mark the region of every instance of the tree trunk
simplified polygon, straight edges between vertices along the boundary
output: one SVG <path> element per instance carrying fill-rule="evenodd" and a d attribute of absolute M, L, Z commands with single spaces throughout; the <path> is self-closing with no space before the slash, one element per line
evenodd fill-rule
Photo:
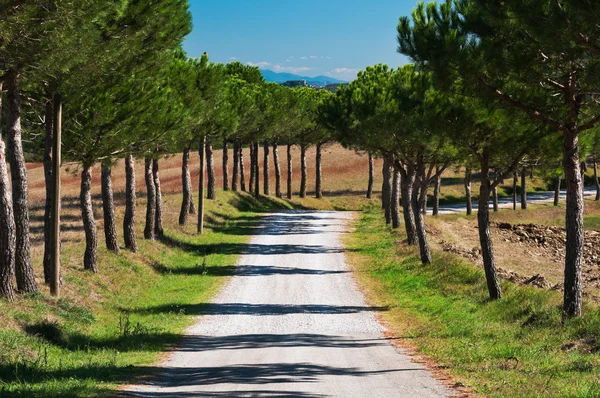
<path fill-rule="evenodd" d="M 489 294 L 492 300 L 501 299 L 501 288 L 497 273 L 493 248 L 490 231 L 489 210 L 490 188 L 489 169 L 488 160 L 485 153 L 483 155 L 481 165 L 481 182 L 479 203 L 478 210 L 478 228 L 484 267 Z"/>
<path fill-rule="evenodd" d="M 323 197 L 322 186 L 322 145 L 320 142 L 316 147 L 316 163 L 315 196 L 316 198 L 320 199 Z"/>
<path fill-rule="evenodd" d="M 101 190 L 103 205 L 104 226 L 105 242 L 107 249 L 118 254 L 119 250 L 117 235 L 115 213 L 114 201 L 112 183 L 112 168 L 110 164 L 103 161 L 101 171 Z"/>
<path fill-rule="evenodd" d="M 554 192 L 554 206 L 559 206 L 560 199 L 560 195 L 561 181 L 562 180 L 561 176 L 558 176 L 556 179 L 555 187 Z"/>
<path fill-rule="evenodd" d="M 0 229 L 0 297 L 4 298 L 10 301 L 14 301 L 14 286 L 13 284 L 15 260 L 16 228 L 15 224 L 11 197 L 10 184 L 6 162 L 5 151 L 5 143 L 0 133 L 0 224 L 2 227 Z M 0 126 L 2 125 L 1 121 L 2 111 L 2 82 L 0 79 Z"/>
<path fill-rule="evenodd" d="M 197 232 L 202 235 L 204 231 L 204 209 L 205 201 L 204 197 L 205 187 L 205 156 L 205 149 L 206 137 L 203 137 L 199 145 L 200 166 L 199 179 L 199 194 L 198 217 Z"/>
<path fill-rule="evenodd" d="M 270 147 L 266 139 L 263 144 L 263 176 L 264 180 L 263 187 L 263 191 L 265 196 L 270 196 L 269 173 L 269 157 Z"/>
<path fill-rule="evenodd" d="M 241 142 L 238 142 L 239 158 L 240 181 L 240 189 L 244 192 L 246 192 L 245 168 L 244 161 L 243 150 L 243 146 Z"/>
<path fill-rule="evenodd" d="M 369 160 L 369 177 L 368 182 L 367 195 L 366 195 L 368 199 L 372 199 L 373 192 L 374 178 L 374 159 L 372 153 L 369 152 L 368 156 Z"/>
<path fill-rule="evenodd" d="M 259 143 L 255 141 L 254 146 L 254 155 L 255 159 L 254 163 L 255 167 L 255 181 L 254 193 L 257 198 L 260 196 L 260 178 L 259 147 Z"/>
<path fill-rule="evenodd" d="M 207 137 L 206 145 L 207 181 L 207 199 L 216 200 L 215 170 L 214 161 L 213 150 L 212 145 L 209 138 Z"/>
<path fill-rule="evenodd" d="M 159 163 L 158 158 L 154 158 L 152 164 L 152 170 L 153 180 L 155 188 L 155 200 L 156 198 L 155 215 L 156 220 L 155 223 L 155 236 L 158 238 L 162 238 L 164 232 L 163 225 L 163 209 L 162 196 L 160 184 L 159 171 Z"/>
<path fill-rule="evenodd" d="M 276 141 L 273 144 L 273 158 L 275 171 L 276 193 L 276 197 L 278 198 L 282 198 L 281 181 L 281 170 L 279 160 L 278 145 Z"/>
<path fill-rule="evenodd" d="M 583 183 L 581 179 L 579 160 L 579 144 L 578 135 L 574 132 L 567 132 L 564 138 L 563 159 L 565 171 L 565 177 L 567 184 L 566 217 L 566 245 L 564 291 L 564 312 L 566 316 L 580 316 L 582 303 L 582 258 L 584 242 L 583 218 L 584 212 L 584 201 L 582 189 Z"/>
<path fill-rule="evenodd" d="M 471 168 L 467 168 L 466 167 L 464 184 L 466 196 L 466 209 L 467 207 L 466 213 L 468 216 L 472 215 L 472 193 L 471 186 L 472 172 Z"/>
<path fill-rule="evenodd" d="M 521 171 L 521 209 L 527 209 L 527 186 L 526 184 L 527 172 L 525 168 L 524 167 Z"/>
<path fill-rule="evenodd" d="M 123 224 L 123 230 L 125 247 L 135 253 L 138 249 L 135 234 L 135 221 L 136 199 L 135 161 L 133 155 L 128 155 L 125 160 L 126 178 L 126 188 L 125 192 L 126 196 L 126 202 L 124 219 Z"/>
<path fill-rule="evenodd" d="M 53 108 L 53 126 L 52 143 L 51 186 L 52 195 L 50 206 L 50 242 L 50 294 L 56 298 L 60 298 L 60 291 L 62 283 L 60 249 L 61 249 L 60 230 L 61 190 L 61 164 L 62 154 L 62 98 L 60 94 L 54 93 L 52 102 Z"/>
<path fill-rule="evenodd" d="M 423 195 L 425 196 L 425 200 L 419 202 L 420 208 L 419 208 L 424 216 L 425 215 L 427 214 L 427 196 L 429 187 L 428 186 L 424 186 L 426 187 L 423 187 Z"/>
<path fill-rule="evenodd" d="M 400 172 L 397 167 L 393 167 L 393 172 L 391 190 L 391 196 L 390 200 L 391 206 L 391 221 L 393 229 L 397 229 L 401 226 L 400 213 L 399 204 L 400 206 L 400 193 L 401 177 Z"/>
<path fill-rule="evenodd" d="M 302 144 L 301 147 L 301 176 L 300 197 L 302 198 L 306 198 L 307 194 L 306 190 L 307 188 L 307 173 L 306 150 L 306 145 Z"/>
<path fill-rule="evenodd" d="M 517 208 L 517 193 L 518 175 L 516 169 L 513 173 L 513 210 L 516 210 Z"/>
<path fill-rule="evenodd" d="M 24 293 L 37 292 L 38 288 L 35 278 L 34 271 L 31 263 L 28 200 L 28 175 L 22 146 L 21 113 L 19 78 L 18 74 L 10 71 L 7 76 L 8 81 L 7 88 L 7 112 L 8 148 L 12 182 L 12 191 L 13 209 L 16 233 L 15 258 L 15 272 L 18 291 Z"/>
<path fill-rule="evenodd" d="M 98 249 L 98 240 L 96 224 L 95 222 L 93 209 L 91 191 L 91 185 L 92 179 L 91 166 L 84 165 L 84 168 L 81 175 L 81 187 L 80 198 L 82 217 L 86 240 L 86 245 L 84 257 L 84 269 L 91 271 L 94 273 L 98 273 L 97 263 Z"/>
<path fill-rule="evenodd" d="M 191 175 L 189 169 L 189 162 L 191 149 L 190 147 L 186 147 L 183 152 L 182 159 L 182 203 L 180 211 L 179 220 L 179 225 L 183 226 L 187 224 L 188 220 L 188 216 L 190 213 L 190 207 L 193 200 L 191 194 L 192 190 Z"/>
<path fill-rule="evenodd" d="M 401 185 L 402 194 L 401 203 L 403 208 L 403 212 L 407 237 L 407 243 L 410 245 L 416 245 L 418 242 L 415 217 L 414 218 L 415 211 L 413 208 L 413 189 L 416 176 L 416 172 L 412 166 L 408 166 L 405 170 L 401 165 L 397 165 L 397 166 L 402 174 Z"/>
<path fill-rule="evenodd" d="M 392 175 L 393 160 L 388 156 L 384 156 L 384 159 L 382 173 L 383 178 L 382 191 L 382 207 L 383 207 L 386 224 L 392 224 L 392 202 L 393 190 L 392 185 L 393 173 Z"/>
<path fill-rule="evenodd" d="M 250 142 L 249 148 L 250 152 L 249 157 L 250 155 L 250 170 L 249 185 L 248 189 L 250 193 L 254 193 L 253 192 L 255 185 L 255 172 L 256 168 L 255 165 L 255 161 L 254 144 Z"/>
<path fill-rule="evenodd" d="M 51 235 L 51 206 L 53 194 L 52 163 L 53 154 L 52 152 L 54 128 L 54 109 L 53 94 L 48 92 L 45 107 L 45 146 L 43 163 L 45 182 L 45 196 L 44 219 L 44 253 L 43 260 L 44 280 L 46 284 L 50 284 L 53 272 L 51 260 L 52 260 Z"/>
<path fill-rule="evenodd" d="M 424 215 L 421 210 L 427 199 L 427 191 L 426 189 L 428 184 L 426 182 L 422 182 L 413 194 L 413 207 L 417 236 L 419 244 L 420 254 L 421 260 L 423 265 L 431 264 L 432 260 L 431 253 L 425 228 Z M 421 176 L 419 180 L 425 179 L 424 167 L 420 172 Z"/>
<path fill-rule="evenodd" d="M 499 200 L 498 195 L 497 188 L 496 185 L 493 189 L 492 193 L 493 199 L 493 210 L 494 212 L 498 212 L 499 210 Z"/>
<path fill-rule="evenodd" d="M 594 181 L 596 188 L 596 192 L 595 201 L 600 201 L 600 181 L 598 176 L 597 165 L 597 159 L 595 158 L 593 159 L 594 177 Z"/>
<path fill-rule="evenodd" d="M 223 190 L 225 191 L 229 191 L 229 169 L 228 164 L 229 160 L 228 143 L 226 137 L 223 141 L 223 151 L 222 162 L 223 184 Z"/>
<path fill-rule="evenodd" d="M 234 192 L 237 192 L 239 189 L 239 185 L 238 181 L 239 177 L 239 171 L 240 157 L 239 150 L 240 150 L 238 141 L 234 139 L 233 156 L 233 169 L 232 176 L 231 187 Z"/>
<path fill-rule="evenodd" d="M 287 200 L 291 200 L 293 196 L 292 185 L 293 170 L 292 153 L 292 145 L 288 143 L 287 148 Z"/>
<path fill-rule="evenodd" d="M 433 209 L 432 213 L 434 217 L 439 215 L 439 204 L 441 188 L 441 173 L 439 173 L 439 168 L 436 169 L 437 176 L 435 179 L 434 191 L 433 200 Z"/>
<path fill-rule="evenodd" d="M 145 180 L 147 193 L 146 216 L 144 234 L 145 239 L 153 240 L 155 239 L 156 203 L 156 189 L 154 183 L 152 167 L 152 158 L 146 156 L 145 161 Z"/>

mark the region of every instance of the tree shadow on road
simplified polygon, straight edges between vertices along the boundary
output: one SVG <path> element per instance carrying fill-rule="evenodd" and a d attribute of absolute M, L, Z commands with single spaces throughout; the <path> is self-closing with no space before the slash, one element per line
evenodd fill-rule
<path fill-rule="evenodd" d="M 348 306 L 317 304 L 260 304 L 238 303 L 198 303 L 200 304 L 182 305 L 177 304 L 171 305 L 163 305 L 145 308 L 131 309 L 121 309 L 126 313 L 184 313 L 190 315 L 236 315 L 269 316 L 296 314 L 322 314 L 329 315 L 352 314 L 371 311 L 388 311 L 389 307 L 385 306 L 381 307 L 373 306 Z"/>

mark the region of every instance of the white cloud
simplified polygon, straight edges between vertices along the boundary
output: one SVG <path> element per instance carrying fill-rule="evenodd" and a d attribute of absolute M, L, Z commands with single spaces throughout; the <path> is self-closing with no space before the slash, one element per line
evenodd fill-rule
<path fill-rule="evenodd" d="M 237 60 L 239 59 L 236 57 L 231 57 L 228 59 L 234 61 Z"/>
<path fill-rule="evenodd" d="M 332 57 L 328 56 L 324 56 L 326 57 L 322 57 L 322 58 L 330 60 Z"/>
<path fill-rule="evenodd" d="M 310 56 L 311 59 L 316 59 L 319 57 L 312 55 L 314 56 Z"/>
<path fill-rule="evenodd" d="M 258 68 L 262 69 L 266 68 L 266 67 L 271 65 L 271 63 L 264 61 L 262 62 L 255 63 L 251 62 L 248 62 L 247 65 L 252 66 L 258 67 Z"/>
<path fill-rule="evenodd" d="M 303 56 L 299 58 L 302 60 L 305 60 L 309 58 L 305 56 Z"/>
<path fill-rule="evenodd" d="M 272 69 L 273 71 L 278 72 L 298 73 L 312 70 L 314 68 L 304 67 L 284 66 L 278 65 L 274 65 Z"/>
<path fill-rule="evenodd" d="M 327 73 L 331 74 L 335 74 L 339 75 L 344 74 L 352 74 L 357 72 L 357 69 L 343 68 L 336 68 Z"/>

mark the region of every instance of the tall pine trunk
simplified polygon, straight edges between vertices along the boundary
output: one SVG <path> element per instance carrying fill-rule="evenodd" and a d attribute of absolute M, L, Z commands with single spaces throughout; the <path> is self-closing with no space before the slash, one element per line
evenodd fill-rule
<path fill-rule="evenodd" d="M 382 171 L 383 182 L 382 185 L 382 207 L 384 211 L 384 215 L 386 224 L 391 224 L 392 222 L 392 161 L 389 156 L 385 156 L 384 159 Z"/>
<path fill-rule="evenodd" d="M 369 173 L 368 184 L 367 193 L 366 197 L 369 199 L 372 199 L 374 182 L 374 159 L 372 153 L 369 152 L 368 156 L 369 162 Z"/>
<path fill-rule="evenodd" d="M 556 179 L 554 191 L 554 201 L 553 205 L 556 207 L 557 206 L 559 206 L 560 199 L 560 195 L 561 181 L 562 180 L 561 176 L 558 176 Z"/>
<path fill-rule="evenodd" d="M 254 153 L 255 177 L 254 184 L 255 182 L 254 191 L 255 197 L 259 198 L 260 194 L 260 173 L 259 152 L 259 143 L 255 141 L 254 146 Z"/>
<path fill-rule="evenodd" d="M 316 172 L 315 181 L 315 197 L 319 199 L 323 198 L 322 183 L 322 148 L 323 144 L 319 143 L 316 147 L 316 169 L 315 174 Z"/>
<path fill-rule="evenodd" d="M 431 253 L 425 228 L 424 215 L 422 211 L 423 206 L 427 199 L 427 182 L 422 182 L 414 188 L 413 197 L 413 209 L 416 229 L 419 246 L 421 261 L 423 265 L 431 264 L 432 260 Z M 420 177 L 417 181 L 422 180 L 426 178 L 424 168 L 423 166 L 420 172 Z"/>
<path fill-rule="evenodd" d="M 580 172 L 579 156 L 580 152 L 578 134 L 570 131 L 564 134 L 563 160 L 565 171 L 565 179 L 567 183 L 566 218 L 566 245 L 564 291 L 564 312 L 566 316 L 580 316 L 582 303 L 582 260 L 584 241 L 583 219 L 584 209 L 584 201 L 582 188 L 583 184 Z"/>
<path fill-rule="evenodd" d="M 248 189 L 251 194 L 254 191 L 255 183 L 255 169 L 256 171 L 255 163 L 255 159 L 254 144 L 250 142 L 249 149 L 250 164 L 249 166 L 250 170 L 249 185 Z"/>
<path fill-rule="evenodd" d="M 526 182 L 527 176 L 525 167 L 523 167 L 521 171 L 521 209 L 527 209 L 527 186 Z"/>
<path fill-rule="evenodd" d="M 91 190 L 92 175 L 91 170 L 91 165 L 84 165 L 84 166 L 81 176 L 81 181 L 80 200 L 83 224 L 85 233 L 86 243 L 84 258 L 84 269 L 91 271 L 94 273 L 98 273 L 97 263 L 98 249 L 98 240 L 96 224 L 94 217 Z"/>
<path fill-rule="evenodd" d="M 465 172 L 465 176 L 464 183 L 466 198 L 466 213 L 468 216 L 472 215 L 472 192 L 471 185 L 472 175 L 472 171 L 470 167 L 468 167 Z"/>
<path fill-rule="evenodd" d="M 123 223 L 123 230 L 125 247 L 135 253 L 138 251 L 137 243 L 135 235 L 135 221 L 136 199 L 135 161 L 133 155 L 129 154 L 125 159 L 126 179 L 126 190 L 125 188 L 126 200 L 125 213 Z"/>
<path fill-rule="evenodd" d="M 199 177 L 199 196 L 198 215 L 197 232 L 202 235 L 204 231 L 204 214 L 205 200 L 204 196 L 205 190 L 205 149 L 206 137 L 203 137 L 199 145 L 200 168 Z"/>
<path fill-rule="evenodd" d="M 502 295 L 496 268 L 494 252 L 491 238 L 489 214 L 489 203 L 491 191 L 489 173 L 489 160 L 485 152 L 481 159 L 481 181 L 480 194 L 478 206 L 478 229 L 483 260 L 484 268 L 489 295 L 492 300 L 500 299 Z"/>
<path fill-rule="evenodd" d="M 405 170 L 400 164 L 396 164 L 396 165 L 402 174 L 401 185 L 402 194 L 401 203 L 403 208 L 403 212 L 407 237 L 407 243 L 410 245 L 416 245 L 418 241 L 416 228 L 415 211 L 419 212 L 419 208 L 414 209 L 413 198 L 413 191 L 415 183 L 416 171 L 413 167 L 408 164 Z"/>
<path fill-rule="evenodd" d="M 7 77 L 7 128 L 8 148 L 12 182 L 12 193 L 13 209 L 16 232 L 15 259 L 15 272 L 18 291 L 24 293 L 36 292 L 38 289 L 31 261 L 29 223 L 28 198 L 28 175 L 22 145 L 21 110 L 19 75 L 15 72 L 8 72 Z"/>
<path fill-rule="evenodd" d="M 155 188 L 155 198 L 156 202 L 155 209 L 155 234 L 156 238 L 162 238 L 164 232 L 163 225 L 163 209 L 162 196 L 160 184 L 159 169 L 159 162 L 158 158 L 154 158 L 152 164 L 152 171 L 153 181 Z"/>
<path fill-rule="evenodd" d="M 183 152 L 182 159 L 182 203 L 180 211 L 179 220 L 179 225 L 183 226 L 187 224 L 190 211 L 190 207 L 193 202 L 192 193 L 192 189 L 191 176 L 189 168 L 189 162 L 191 149 L 190 147 L 186 147 Z"/>
<path fill-rule="evenodd" d="M 239 171 L 240 157 L 239 150 L 240 150 L 238 141 L 234 139 L 233 156 L 233 168 L 231 186 L 232 190 L 236 193 L 239 189 L 239 181 L 238 183 L 239 175 Z"/>
<path fill-rule="evenodd" d="M 13 284 L 15 260 L 16 229 L 12 205 L 10 184 L 6 162 L 5 145 L 2 135 L 0 133 L 0 224 L 2 227 L 0 229 L 0 297 L 12 301 L 14 300 L 14 286 Z M 1 121 L 2 113 L 2 89 L 3 83 L 0 79 L 0 126 L 2 125 Z"/>
<path fill-rule="evenodd" d="M 433 208 L 432 212 L 433 216 L 438 216 L 439 214 L 439 205 L 441 189 L 441 180 L 442 178 L 439 167 L 436 170 L 437 178 L 436 176 L 434 185 L 433 204 Z"/>
<path fill-rule="evenodd" d="M 263 177 L 264 181 L 263 186 L 263 191 L 265 196 L 270 196 L 269 171 L 269 156 L 270 148 L 269 144 L 266 139 L 263 144 Z"/>
<path fill-rule="evenodd" d="M 282 198 L 281 179 L 281 170 L 279 160 L 278 144 L 276 140 L 273 144 L 273 157 L 275 173 L 276 191 L 276 197 L 278 198 Z"/>
<path fill-rule="evenodd" d="M 287 200 L 291 200 L 293 196 L 292 184 L 293 172 L 292 151 L 292 145 L 288 143 L 287 148 Z"/>
<path fill-rule="evenodd" d="M 495 185 L 492 191 L 493 203 L 493 210 L 494 212 L 498 212 L 499 210 L 499 201 L 497 187 Z"/>
<path fill-rule="evenodd" d="M 117 234 L 114 200 L 112 184 L 112 166 L 107 162 L 103 162 L 101 168 L 101 190 L 103 206 L 104 226 L 105 242 L 107 249 L 115 253 L 119 253 Z"/>
<path fill-rule="evenodd" d="M 597 159 L 595 158 L 593 159 L 594 177 L 594 181 L 596 189 L 596 192 L 595 201 L 599 201 L 600 199 L 600 181 L 598 176 L 597 165 Z"/>
<path fill-rule="evenodd" d="M 47 285 L 51 282 L 53 271 L 52 267 L 51 226 L 51 208 L 53 193 L 52 164 L 53 152 L 52 154 L 54 127 L 54 104 L 53 102 L 54 94 L 47 91 L 47 100 L 45 106 L 45 143 L 43 163 L 45 182 L 45 195 L 44 218 L 44 253 L 43 260 L 44 280 Z"/>
<path fill-rule="evenodd" d="M 229 191 L 229 159 L 228 142 L 226 138 L 223 141 L 223 147 L 222 162 L 223 184 L 223 190 L 225 191 Z"/>
<path fill-rule="evenodd" d="M 155 240 L 155 223 L 156 219 L 155 215 L 156 211 L 156 191 L 154 183 L 152 168 L 152 158 L 146 156 L 145 161 L 145 166 L 144 170 L 146 189 L 147 193 L 146 214 L 144 234 L 145 239 L 151 240 Z"/>
<path fill-rule="evenodd" d="M 240 187 L 241 191 L 246 192 L 246 185 L 245 170 L 244 159 L 243 150 L 243 146 L 241 142 L 238 142 L 239 150 L 239 159 L 240 181 Z"/>
<path fill-rule="evenodd" d="M 307 148 L 305 144 L 301 144 L 301 174 L 300 197 L 302 198 L 306 198 L 307 194 L 307 171 L 306 152 Z"/>
<path fill-rule="evenodd" d="M 393 167 L 393 172 L 391 190 L 391 221 L 393 229 L 398 229 L 401 225 L 401 219 L 399 205 L 400 207 L 400 193 L 401 177 L 400 172 L 397 167 Z"/>
<path fill-rule="evenodd" d="M 516 169 L 513 173 L 513 210 L 516 210 L 517 208 L 517 195 L 518 175 Z"/>
<path fill-rule="evenodd" d="M 207 136 L 206 147 L 206 154 L 207 176 L 207 199 L 216 200 L 215 170 L 214 161 L 214 157 L 212 145 L 209 138 Z"/>

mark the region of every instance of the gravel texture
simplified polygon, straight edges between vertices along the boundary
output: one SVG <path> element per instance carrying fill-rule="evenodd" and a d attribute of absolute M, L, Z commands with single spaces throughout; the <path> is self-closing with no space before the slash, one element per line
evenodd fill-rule
<path fill-rule="evenodd" d="M 345 260 L 340 236 L 348 231 L 352 213 L 291 211 L 266 215 L 239 261 L 238 272 L 203 313 L 198 323 L 189 329 L 187 337 L 161 366 L 162 374 L 150 378 L 135 386 L 129 386 L 124 393 L 130 396 L 153 397 L 437 397 L 452 395 L 450 391 L 434 378 L 422 365 L 412 362 L 410 357 L 393 347 L 384 336 L 382 326 L 377 322 L 375 313 L 386 309 L 369 307 L 356 286 Z"/>

